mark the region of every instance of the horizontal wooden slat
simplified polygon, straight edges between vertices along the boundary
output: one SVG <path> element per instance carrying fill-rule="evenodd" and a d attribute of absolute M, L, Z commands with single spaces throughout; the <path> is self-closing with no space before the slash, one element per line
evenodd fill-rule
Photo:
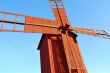
<path fill-rule="evenodd" d="M 37 33 L 52 34 L 60 34 L 59 28 L 60 27 L 56 25 L 59 25 L 55 22 L 57 21 L 51 20 L 50 20 L 42 18 L 35 17 L 23 15 L 17 14 L 6 12 L 4 12 L 0 11 L 0 15 L 1 14 L 5 17 L 1 18 L 1 20 L 0 21 L 2 25 L 1 26 L 3 27 L 0 27 L 0 31 L 7 32 L 20 32 L 33 33 Z M 4 26 L 5 23 L 9 23 L 10 24 L 15 26 L 11 28 L 14 28 L 12 29 L 5 29 Z M 16 19 L 10 20 L 12 19 L 7 19 L 7 15 L 14 15 L 12 16 Z M 25 28 L 21 30 L 15 29 L 19 27 L 15 25 L 21 25 Z M 17 21 L 19 20 L 18 17 L 23 17 L 24 18 L 24 22 Z"/>
<path fill-rule="evenodd" d="M 57 26 L 47 25 L 37 24 L 39 25 L 32 23 L 34 24 L 30 23 L 25 23 L 17 22 L 6 20 L 1 20 L 2 23 L 9 23 L 13 25 L 15 24 L 18 25 L 23 25 L 24 27 L 24 32 L 27 32 L 32 33 L 30 32 L 35 33 L 48 33 L 51 34 L 49 33 L 54 34 L 60 34 L 59 27 Z M 17 25 L 16 27 L 15 25 L 15 29 L 12 30 L 16 30 Z M 51 24 L 52 24 L 52 23 L 51 22 Z M 54 24 L 54 23 L 53 22 L 53 24 Z"/>
<path fill-rule="evenodd" d="M 97 30 L 86 28 L 69 28 L 69 30 L 77 33 L 90 35 L 93 36 L 102 37 L 100 38 L 110 39 L 110 35 L 108 34 L 103 30 L 105 32 L 99 32 L 102 30 Z"/>
<path fill-rule="evenodd" d="M 36 33 L 49 34 L 58 34 L 58 35 L 62 33 L 58 30 L 58 28 L 45 27 L 39 26 L 26 25 L 24 29 L 25 30 L 21 30 L 11 29 L 12 30 L 8 29 L 0 29 L 0 32 L 18 32 L 31 33 Z"/>

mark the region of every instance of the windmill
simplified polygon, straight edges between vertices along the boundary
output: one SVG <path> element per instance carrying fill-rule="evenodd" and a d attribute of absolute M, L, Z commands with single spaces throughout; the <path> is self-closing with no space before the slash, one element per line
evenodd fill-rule
<path fill-rule="evenodd" d="M 68 19 L 66 15 L 66 14 L 62 0 L 49 0 L 50 5 L 52 9 L 56 19 L 54 20 L 50 20 L 42 18 L 40 18 L 29 16 L 18 14 L 11 13 L 7 12 L 0 11 L 0 12 L 3 16 L 3 19 L 0 20 L 1 23 L 2 21 L 2 27 L 1 25 L 0 31 L 5 32 L 17 32 L 34 33 L 41 33 L 43 34 L 40 42 L 38 48 L 39 51 L 40 49 L 41 65 L 41 73 L 87 73 L 87 71 L 81 56 L 79 50 L 76 38 L 77 36 L 76 32 L 77 33 L 85 34 L 93 36 L 100 37 L 108 39 L 110 39 L 110 35 L 109 35 L 103 30 L 96 30 L 85 28 L 83 28 L 71 27 L 71 24 Z M 9 30 L 10 29 L 5 29 L 4 26 L 5 23 L 9 23 L 9 25 L 13 25 L 13 29 Z M 22 30 L 15 29 L 17 28 L 17 25 L 23 25 L 24 27 L 24 29 Z M 9 20 L 8 21 L 7 16 L 10 15 L 14 16 L 14 20 Z M 25 22 L 22 22 L 18 21 L 20 17 L 21 17 L 25 18 Z"/>

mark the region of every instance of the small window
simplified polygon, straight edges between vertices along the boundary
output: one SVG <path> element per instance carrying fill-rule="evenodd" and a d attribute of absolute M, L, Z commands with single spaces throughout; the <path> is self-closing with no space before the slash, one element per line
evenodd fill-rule
<path fill-rule="evenodd" d="M 58 4 L 58 8 L 63 8 L 63 6 L 61 2 L 56 3 Z"/>
<path fill-rule="evenodd" d="M 9 30 L 13 30 L 14 26 L 13 24 L 9 23 L 4 23 L 4 25 L 3 29 Z"/>
<path fill-rule="evenodd" d="M 0 20 L 3 20 L 3 16 L 4 17 L 2 13 L 0 13 Z"/>
<path fill-rule="evenodd" d="M 16 24 L 16 30 L 24 30 L 24 25 L 18 24 Z"/>
<path fill-rule="evenodd" d="M 55 1 L 51 1 L 52 8 L 56 8 L 56 4 Z"/>
<path fill-rule="evenodd" d="M 10 14 L 7 14 L 6 16 L 6 20 L 14 21 L 15 20 L 15 16 Z"/>
<path fill-rule="evenodd" d="M 25 17 L 23 16 L 17 16 L 17 22 L 25 22 Z"/>

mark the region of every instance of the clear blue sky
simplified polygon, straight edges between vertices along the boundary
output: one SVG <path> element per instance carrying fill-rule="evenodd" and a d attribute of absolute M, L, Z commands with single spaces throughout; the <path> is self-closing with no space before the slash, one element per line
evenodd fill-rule
<path fill-rule="evenodd" d="M 21 33 L 14 33 L 0 32 L 0 73 L 40 73 L 40 63 L 39 52 L 40 51 L 36 50 L 41 36 L 41 34 L 37 34 Z M 110 35 L 110 0 L 63 0 L 64 2 L 68 17 L 73 26 L 98 29 L 103 29 L 107 31 Z M 85 63 L 88 70 L 88 73 L 110 73 L 110 40 L 108 40 L 91 36 L 84 35 L 80 34 L 77 35 L 79 35 L 77 38 L 81 51 Z M 38 17 L 42 17 L 50 19 L 54 19 L 54 17 L 49 5 L 48 0 L 0 0 L 0 10 L 1 10 L 9 12 L 24 14 Z"/>

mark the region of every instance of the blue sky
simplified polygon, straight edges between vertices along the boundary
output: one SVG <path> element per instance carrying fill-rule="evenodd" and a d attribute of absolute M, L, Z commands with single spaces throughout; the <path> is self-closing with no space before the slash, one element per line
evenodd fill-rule
<path fill-rule="evenodd" d="M 36 50 L 41 36 L 41 34 L 20 33 L 14 33 L 0 32 L 0 73 L 40 73 L 40 63 L 39 52 L 40 51 Z M 81 27 L 98 29 L 103 29 L 107 31 L 110 35 L 110 0 L 63 0 L 64 2 L 68 17 L 68 18 L 72 24 L 73 28 L 74 26 Z M 78 34 L 79 35 L 77 38 L 81 53 L 84 59 L 84 61 L 88 70 L 88 73 L 110 73 L 110 40 L 105 39 L 91 36 L 86 35 Z M 34 16 L 39 17 L 47 18 L 50 19 L 54 19 L 54 16 L 48 2 L 48 0 L 0 0 L 0 10 L 16 13 Z"/>

